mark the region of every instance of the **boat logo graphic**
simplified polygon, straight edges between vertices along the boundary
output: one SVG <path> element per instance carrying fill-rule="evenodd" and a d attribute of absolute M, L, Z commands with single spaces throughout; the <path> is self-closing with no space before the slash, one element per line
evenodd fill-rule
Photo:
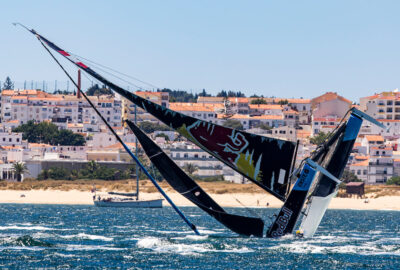
<path fill-rule="evenodd" d="M 274 231 L 271 233 L 272 237 L 281 237 L 284 233 L 291 217 L 293 213 L 293 211 L 285 207 L 283 207 L 280 213 L 281 216 L 279 216 L 276 222 L 276 223 L 278 226 L 278 228 Z"/>
<path fill-rule="evenodd" d="M 235 130 L 230 129 L 202 121 L 196 121 L 195 123 L 187 127 L 187 130 L 198 142 L 201 145 L 217 155 L 222 159 L 227 161 L 235 165 L 240 156 L 243 151 L 249 144 L 249 143 L 243 134 Z"/>

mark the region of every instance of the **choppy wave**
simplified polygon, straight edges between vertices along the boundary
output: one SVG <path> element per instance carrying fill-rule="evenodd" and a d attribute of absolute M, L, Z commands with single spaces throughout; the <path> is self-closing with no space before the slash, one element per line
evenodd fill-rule
<path fill-rule="evenodd" d="M 125 249 L 111 246 L 93 245 L 72 245 L 72 244 L 66 246 L 65 250 L 70 251 L 90 251 L 101 250 L 116 251 L 120 251 Z"/>
<path fill-rule="evenodd" d="M 70 239 L 80 239 L 97 240 L 108 241 L 112 241 L 113 239 L 112 237 L 108 237 L 99 235 L 94 235 L 83 233 L 77 233 L 79 234 L 71 235 L 60 235 L 61 238 Z"/>
<path fill-rule="evenodd" d="M 156 209 L 101 209 L 88 206 L 24 206 L 4 205 L 0 210 L 0 268 L 19 269 L 28 269 L 52 267 L 81 268 L 94 269 L 105 266 L 118 268 L 161 269 L 197 268 L 206 269 L 293 269 L 300 266 L 306 269 L 312 268 L 361 269 L 378 269 L 383 268 L 400 269 L 400 212 L 364 211 L 353 211 L 328 210 L 315 237 L 307 239 L 300 239 L 290 235 L 277 239 L 271 239 L 239 236 L 231 232 L 214 220 L 195 208 L 182 209 L 190 214 L 201 235 L 197 237 L 183 222 L 179 222 L 175 212 L 170 208 Z M 267 209 L 255 209 L 261 212 L 260 216 L 271 216 L 275 210 Z M 232 213 L 242 214 L 244 210 L 231 208 Z"/>
<path fill-rule="evenodd" d="M 56 230 L 58 229 L 52 228 L 51 228 L 43 226 L 25 226 L 11 225 L 9 226 L 0 226 L 0 230 L 38 230 L 43 231 Z"/>
<path fill-rule="evenodd" d="M 152 237 L 149 237 L 141 239 L 136 243 L 139 248 L 149 249 L 154 251 L 158 253 L 174 253 L 182 255 L 189 255 L 200 254 L 210 252 L 216 253 L 217 252 L 226 253 L 224 252 L 237 253 L 248 253 L 254 251 L 250 249 L 245 247 L 240 248 L 227 245 L 223 245 L 223 247 L 218 249 L 210 243 L 201 243 L 203 244 L 191 243 L 187 244 L 185 243 L 176 243 L 161 239 Z"/>

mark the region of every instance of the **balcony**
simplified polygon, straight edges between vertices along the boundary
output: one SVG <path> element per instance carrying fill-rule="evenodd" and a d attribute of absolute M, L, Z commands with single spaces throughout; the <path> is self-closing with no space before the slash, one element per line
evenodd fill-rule
<path fill-rule="evenodd" d="M 369 162 L 369 165 L 376 166 L 393 166 L 393 163 L 387 162 Z"/>

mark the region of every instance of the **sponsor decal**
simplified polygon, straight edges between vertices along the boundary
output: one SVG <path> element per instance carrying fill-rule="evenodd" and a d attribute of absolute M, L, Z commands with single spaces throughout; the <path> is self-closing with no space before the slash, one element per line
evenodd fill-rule
<path fill-rule="evenodd" d="M 274 237 L 280 237 L 284 235 L 286 228 L 293 213 L 293 211 L 285 207 L 283 207 L 282 210 L 275 223 L 278 226 L 276 230 L 271 233 L 271 236 Z"/>
<path fill-rule="evenodd" d="M 297 181 L 293 189 L 294 190 L 301 190 L 305 191 L 308 190 L 312 182 L 313 178 L 315 174 L 315 170 L 307 164 L 305 164 L 303 169 L 298 180 Z"/>
<path fill-rule="evenodd" d="M 202 121 L 196 121 L 195 123 L 187 127 L 187 130 L 190 135 L 197 140 L 198 143 L 217 155 L 222 159 L 227 161 L 235 165 L 243 151 L 249 144 L 243 134 L 235 130 L 230 129 L 226 128 Z"/>

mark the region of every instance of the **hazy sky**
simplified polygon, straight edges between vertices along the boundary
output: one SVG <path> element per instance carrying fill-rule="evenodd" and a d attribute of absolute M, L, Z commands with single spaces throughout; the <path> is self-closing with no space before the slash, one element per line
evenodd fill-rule
<path fill-rule="evenodd" d="M 29 26 L 67 50 L 161 87 L 190 90 L 197 92 L 204 88 L 215 95 L 220 89 L 241 91 L 249 95 L 254 93 L 266 96 L 299 97 L 313 97 L 328 91 L 335 91 L 352 100 L 381 91 L 394 89 L 400 86 L 400 21 L 399 17 L 400 1 L 231 1 L 170 1 L 166 0 L 126 1 L 39 1 L 14 1 L 3 3 L 0 18 L 1 29 L 0 56 L 0 81 L 8 75 L 17 82 L 29 81 L 66 81 L 66 78 L 33 36 L 21 28 L 14 27 L 11 23 L 17 21 Z"/>

